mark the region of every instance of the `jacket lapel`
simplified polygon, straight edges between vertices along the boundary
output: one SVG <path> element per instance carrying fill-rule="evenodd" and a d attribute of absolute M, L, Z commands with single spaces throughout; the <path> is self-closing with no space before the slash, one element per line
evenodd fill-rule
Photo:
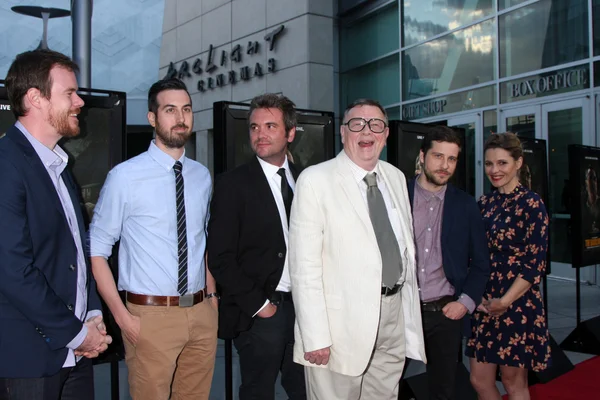
<path fill-rule="evenodd" d="M 281 223 L 278 209 L 271 188 L 262 168 L 256 156 L 249 164 L 249 173 L 250 173 L 252 182 L 255 182 L 256 193 L 260 196 L 261 200 L 264 204 L 264 211 L 270 219 L 275 219 L 279 222 L 278 226 L 281 226 Z"/>
<path fill-rule="evenodd" d="M 47 192 L 47 198 L 62 216 L 65 223 L 67 223 L 66 216 L 56 189 L 52 181 L 46 168 L 32 146 L 22 132 L 14 125 L 7 133 L 6 136 L 18 145 L 22 149 L 24 157 L 28 163 L 32 170 L 32 174 L 38 181 L 45 192 Z"/>
<path fill-rule="evenodd" d="M 442 225 L 441 240 L 442 248 L 444 248 L 444 243 L 447 241 L 450 234 L 450 228 L 453 224 L 453 219 L 456 213 L 452 211 L 454 205 L 455 195 L 455 188 L 450 184 L 448 183 L 444 199 L 444 203 L 442 213 Z"/>
<path fill-rule="evenodd" d="M 338 155 L 336 159 L 337 165 L 337 172 L 340 178 L 341 186 L 350 203 L 353 207 L 362 222 L 373 238 L 375 238 L 375 234 L 368 211 L 368 208 L 364 200 L 354 176 L 348 165 L 344 165 L 348 162 L 352 162 L 347 157 L 343 149 Z"/>

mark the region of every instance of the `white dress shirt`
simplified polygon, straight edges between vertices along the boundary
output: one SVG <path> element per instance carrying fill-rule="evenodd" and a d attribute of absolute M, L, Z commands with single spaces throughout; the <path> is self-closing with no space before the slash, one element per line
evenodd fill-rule
<path fill-rule="evenodd" d="M 284 238 L 287 250 L 288 242 L 288 233 L 289 229 L 283 196 L 281 192 L 281 176 L 277 173 L 280 168 L 284 167 L 289 186 L 293 192 L 295 189 L 295 182 L 289 168 L 289 163 L 287 157 L 281 167 L 276 166 L 265 161 L 258 157 L 257 157 L 269 184 L 271 190 L 279 213 Z M 275 291 L 290 292 L 291 290 L 291 282 L 288 264 L 288 253 L 286 250 L 283 272 Z M 263 309 L 269 302 L 268 299 L 263 306 L 257 311 L 255 315 Z"/>
<path fill-rule="evenodd" d="M 348 158 L 348 164 L 356 181 L 367 208 L 368 208 L 367 191 L 368 187 L 364 179 L 367 174 L 375 172 L 377 180 L 377 185 L 383 197 L 389 219 L 394 233 L 399 246 L 401 257 L 402 257 L 403 265 L 408 265 L 406 253 L 406 245 L 401 234 L 400 216 L 392 200 L 386 184 L 379 172 L 379 162 L 372 171 L 367 171 L 357 165 Z M 405 269 L 404 267 L 398 281 L 399 283 L 405 281 Z"/>

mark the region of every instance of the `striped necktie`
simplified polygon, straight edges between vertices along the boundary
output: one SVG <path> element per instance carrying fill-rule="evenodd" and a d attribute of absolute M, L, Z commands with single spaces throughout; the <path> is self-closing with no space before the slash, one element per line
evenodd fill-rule
<path fill-rule="evenodd" d="M 183 296 L 188 290 L 188 250 L 187 239 L 186 218 L 184 192 L 184 181 L 182 173 L 182 164 L 180 161 L 176 161 L 173 168 L 175 174 L 176 190 L 177 229 L 178 239 L 178 293 Z"/>

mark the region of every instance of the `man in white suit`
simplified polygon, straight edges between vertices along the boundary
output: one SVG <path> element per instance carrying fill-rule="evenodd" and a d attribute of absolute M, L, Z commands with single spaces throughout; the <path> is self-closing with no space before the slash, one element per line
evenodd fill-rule
<path fill-rule="evenodd" d="M 385 111 L 377 101 L 362 99 L 354 102 L 345 110 L 341 133 L 344 150 L 334 159 L 306 169 L 297 181 L 291 216 L 289 239 L 289 264 L 296 315 L 294 361 L 305 365 L 308 398 L 316 400 L 397 399 L 399 383 L 406 357 L 425 361 L 424 345 L 416 273 L 412 220 L 405 178 L 400 170 L 378 159 L 389 133 Z"/>

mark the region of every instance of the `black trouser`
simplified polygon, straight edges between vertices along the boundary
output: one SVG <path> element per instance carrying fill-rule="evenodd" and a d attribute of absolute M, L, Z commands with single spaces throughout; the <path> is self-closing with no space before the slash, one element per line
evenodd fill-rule
<path fill-rule="evenodd" d="M 431 400 L 451 400 L 455 399 L 456 372 L 458 367 L 457 363 L 463 361 L 458 359 L 460 349 L 461 335 L 461 320 L 452 320 L 446 317 L 442 311 L 423 311 L 422 315 L 427 363 L 426 367 L 427 371 L 428 387 Z"/>
<path fill-rule="evenodd" d="M 50 377 L 36 378 L 0 378 L 0 400 L 94 400 L 94 394 L 93 369 L 92 361 L 86 358 L 82 358 L 75 367 L 67 368 L 63 368 L 56 374 Z"/>
<path fill-rule="evenodd" d="M 304 373 L 304 367 L 293 362 L 294 329 L 295 315 L 291 294 L 282 295 L 277 291 L 271 301 L 279 302 L 276 313 L 272 317 L 265 319 L 256 316 L 251 329 L 241 333 L 233 342 L 237 350 L 239 357 L 241 377 L 242 382 L 239 391 L 239 400 L 273 400 L 275 396 L 274 388 L 278 374 L 282 374 L 281 383 L 290 400 L 306 400 Z"/>

